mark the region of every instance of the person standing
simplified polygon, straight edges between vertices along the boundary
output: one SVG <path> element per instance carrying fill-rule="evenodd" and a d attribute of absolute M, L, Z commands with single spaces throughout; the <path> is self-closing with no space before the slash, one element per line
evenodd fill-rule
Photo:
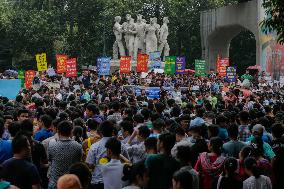
<path fill-rule="evenodd" d="M 35 165 L 29 161 L 27 160 L 31 158 L 31 147 L 29 141 L 27 137 L 23 135 L 18 135 L 13 139 L 12 143 L 13 153 L 13 157 L 7 160 L 2 164 L 3 168 L 3 175 L 5 180 L 18 187 L 22 189 L 40 189 L 40 177 L 37 169 Z"/>
<path fill-rule="evenodd" d="M 58 128 L 59 140 L 53 139 L 49 142 L 48 151 L 48 157 L 50 164 L 49 182 L 48 187 L 50 189 L 55 189 L 56 187 L 56 183 L 59 177 L 67 173 L 70 166 L 75 163 L 80 161 L 82 157 L 82 146 L 77 142 L 71 139 L 72 128 L 72 124 L 68 121 L 62 121 L 58 126 Z"/>
<path fill-rule="evenodd" d="M 0 164 L 6 160 L 12 157 L 13 156 L 12 149 L 12 144 L 11 140 L 3 140 L 1 137 L 0 139 Z M 4 126 L 4 122 L 0 119 L 0 136 L 2 136 L 4 132 L 5 128 Z"/>

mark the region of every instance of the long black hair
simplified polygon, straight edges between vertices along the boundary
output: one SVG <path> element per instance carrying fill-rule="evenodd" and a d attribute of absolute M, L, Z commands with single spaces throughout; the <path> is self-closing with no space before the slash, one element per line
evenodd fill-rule
<path fill-rule="evenodd" d="M 235 172 L 236 171 L 238 167 L 238 163 L 236 159 L 232 157 L 227 159 L 226 160 L 224 164 L 224 172 L 228 173 L 227 174 L 223 174 L 222 180 L 220 182 L 219 189 L 225 189 L 229 188 L 234 189 L 242 189 L 242 182 L 240 178 L 238 178 Z"/>

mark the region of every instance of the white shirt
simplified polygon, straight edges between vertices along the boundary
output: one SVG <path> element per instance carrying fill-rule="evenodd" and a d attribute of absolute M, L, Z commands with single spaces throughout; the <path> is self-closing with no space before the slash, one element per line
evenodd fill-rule
<path fill-rule="evenodd" d="M 123 164 L 118 160 L 111 159 L 111 161 L 105 165 L 102 166 L 102 172 L 104 187 L 104 189 L 121 189 L 122 187 L 122 179 L 121 181 L 123 174 Z"/>
<path fill-rule="evenodd" d="M 260 177 L 256 179 L 254 176 L 252 176 L 247 179 L 243 182 L 243 189 L 272 189 L 272 186 L 270 178 L 266 176 L 262 175 Z"/>

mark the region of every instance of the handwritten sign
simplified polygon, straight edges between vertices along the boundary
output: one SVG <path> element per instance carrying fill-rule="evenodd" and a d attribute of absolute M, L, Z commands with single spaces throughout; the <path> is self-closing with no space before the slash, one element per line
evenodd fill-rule
<path fill-rule="evenodd" d="M 41 53 L 43 54 L 37 54 L 36 57 L 37 67 L 38 71 L 46 71 L 47 69 L 47 57 L 46 53 Z"/>
<path fill-rule="evenodd" d="M 131 67 L 131 57 L 129 56 L 122 56 L 120 60 L 120 73 L 130 73 Z"/>
<path fill-rule="evenodd" d="M 68 56 L 66 55 L 56 55 L 57 65 L 57 73 L 65 73 L 66 71 L 66 62 L 68 58 Z"/>
<path fill-rule="evenodd" d="M 76 77 L 77 75 L 76 59 L 77 58 L 71 58 L 73 59 L 68 59 L 66 62 L 66 77 Z"/>
<path fill-rule="evenodd" d="M 29 70 L 25 72 L 25 85 L 26 89 L 31 89 L 32 87 L 33 80 L 35 76 L 35 71 L 31 70 Z"/>

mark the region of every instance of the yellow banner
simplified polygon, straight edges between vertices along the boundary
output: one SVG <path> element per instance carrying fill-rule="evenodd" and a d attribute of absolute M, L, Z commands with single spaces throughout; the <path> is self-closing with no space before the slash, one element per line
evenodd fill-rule
<path fill-rule="evenodd" d="M 47 69 L 47 58 L 46 53 L 41 53 L 43 54 L 37 54 L 36 57 L 38 71 L 46 71 Z"/>

